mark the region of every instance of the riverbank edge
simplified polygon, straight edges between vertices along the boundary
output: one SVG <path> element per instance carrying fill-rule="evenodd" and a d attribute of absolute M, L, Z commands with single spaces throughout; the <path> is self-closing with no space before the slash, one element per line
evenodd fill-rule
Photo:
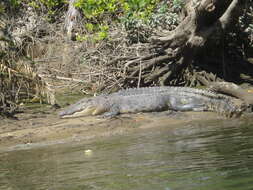
<path fill-rule="evenodd" d="M 151 113 L 129 114 L 122 115 L 116 118 L 108 119 L 96 117 L 85 117 L 66 119 L 60 119 L 54 114 L 43 114 L 39 117 L 33 117 L 16 120 L 6 120 L 1 122 L 0 129 L 0 150 L 20 145 L 27 145 L 31 146 L 40 144 L 50 144 L 65 143 L 79 141 L 88 141 L 100 138 L 106 138 L 119 135 L 129 134 L 149 129 L 154 129 L 163 127 L 172 128 L 198 123 L 207 123 L 211 121 L 230 122 L 241 122 L 245 120 L 253 121 L 252 113 L 243 115 L 242 117 L 229 119 L 215 113 L 207 112 L 172 112 L 161 112 L 159 113 Z"/>

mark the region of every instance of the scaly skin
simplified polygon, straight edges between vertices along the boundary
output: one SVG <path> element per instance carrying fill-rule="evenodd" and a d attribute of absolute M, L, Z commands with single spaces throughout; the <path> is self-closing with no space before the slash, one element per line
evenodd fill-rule
<path fill-rule="evenodd" d="M 74 117 L 90 115 L 95 115 L 114 116 L 121 113 L 134 113 L 143 112 L 162 111 L 166 110 L 187 111 L 214 111 L 220 113 L 229 117 L 236 116 L 240 115 L 243 110 L 235 105 L 233 103 L 229 97 L 224 95 L 218 94 L 204 90 L 197 89 L 185 87 L 149 87 L 151 88 L 128 89 L 107 95 L 103 95 L 91 98 L 85 98 L 70 106 L 58 114 L 63 118 L 68 117 Z"/>

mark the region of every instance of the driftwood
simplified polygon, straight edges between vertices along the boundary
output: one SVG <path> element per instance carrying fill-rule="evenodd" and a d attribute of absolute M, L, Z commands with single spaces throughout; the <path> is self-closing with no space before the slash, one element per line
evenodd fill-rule
<path fill-rule="evenodd" d="M 253 90 L 248 89 L 244 89 L 237 85 L 233 83 L 229 82 L 214 82 L 209 84 L 209 90 L 214 91 L 221 93 L 227 94 L 233 96 L 242 100 L 248 105 L 253 105 Z"/>

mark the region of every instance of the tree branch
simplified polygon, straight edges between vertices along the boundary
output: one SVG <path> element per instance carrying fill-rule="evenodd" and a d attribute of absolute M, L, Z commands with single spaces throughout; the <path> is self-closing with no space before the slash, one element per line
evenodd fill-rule
<path fill-rule="evenodd" d="M 232 21 L 236 20 L 239 16 L 239 12 L 238 10 L 240 6 L 239 5 L 239 0 L 233 0 L 231 4 L 229 6 L 224 14 L 220 17 L 219 21 L 221 25 L 221 27 L 224 31 L 230 24 L 231 26 Z"/>

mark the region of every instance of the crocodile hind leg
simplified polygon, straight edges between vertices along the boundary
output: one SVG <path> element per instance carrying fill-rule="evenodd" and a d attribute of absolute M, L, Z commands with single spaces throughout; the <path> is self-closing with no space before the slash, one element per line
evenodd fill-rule
<path fill-rule="evenodd" d="M 105 113 L 99 117 L 108 118 L 112 118 L 120 114 L 118 113 L 120 112 L 107 112 Z"/>

